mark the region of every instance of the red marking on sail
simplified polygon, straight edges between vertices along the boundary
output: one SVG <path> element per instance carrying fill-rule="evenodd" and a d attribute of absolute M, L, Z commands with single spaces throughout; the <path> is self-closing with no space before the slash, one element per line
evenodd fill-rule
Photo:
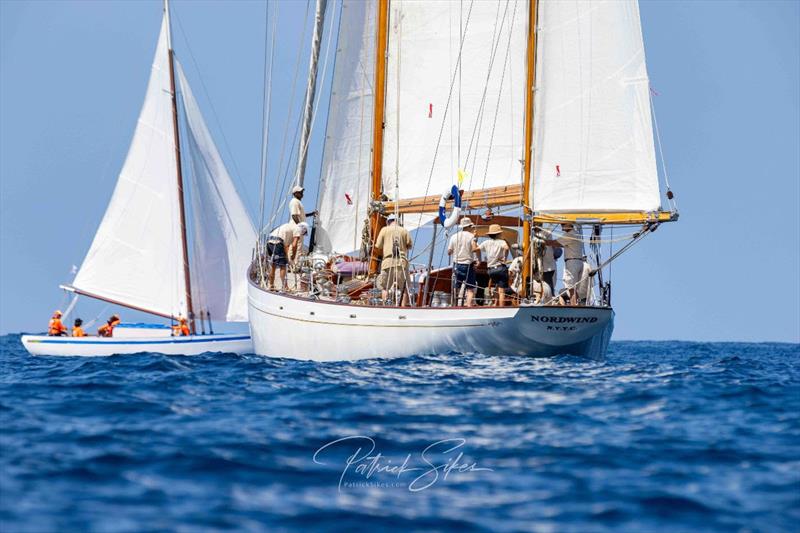
<path fill-rule="evenodd" d="M 428 118 L 432 118 L 433 107 L 432 103 L 429 103 L 429 109 Z"/>
<path fill-rule="evenodd" d="M 560 177 L 561 173 L 560 172 L 560 165 L 556 165 L 556 176 L 559 177 Z"/>
<path fill-rule="evenodd" d="M 344 195 L 347 203 L 347 205 L 352 205 L 352 200 L 349 194 L 345 193 Z"/>

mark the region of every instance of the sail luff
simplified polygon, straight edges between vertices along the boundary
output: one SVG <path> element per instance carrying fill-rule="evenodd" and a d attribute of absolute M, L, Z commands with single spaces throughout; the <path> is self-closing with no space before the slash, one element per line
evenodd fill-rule
<path fill-rule="evenodd" d="M 309 63 L 308 81 L 306 90 L 304 110 L 296 174 L 296 184 L 302 187 L 304 183 L 305 171 L 307 161 L 308 147 L 314 109 L 314 102 L 321 42 L 324 26 L 327 0 L 316 0 L 315 21 L 312 38 L 312 45 Z"/>
<path fill-rule="evenodd" d="M 192 335 L 196 332 L 191 289 L 191 280 L 186 225 L 183 179 L 180 148 L 177 101 L 174 68 L 174 54 L 171 44 L 171 32 L 168 0 L 164 0 L 164 8 L 166 23 L 166 28 L 169 70 L 170 94 L 172 109 L 173 135 L 176 165 L 176 173 L 179 207 L 180 234 L 182 249 L 184 284 L 189 325 Z"/>

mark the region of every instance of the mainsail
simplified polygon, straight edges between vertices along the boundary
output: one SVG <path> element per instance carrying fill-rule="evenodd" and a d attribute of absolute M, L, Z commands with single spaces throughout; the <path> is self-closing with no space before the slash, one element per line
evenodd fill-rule
<path fill-rule="evenodd" d="M 204 121 L 182 69 L 176 60 L 176 71 L 186 119 L 186 133 L 183 137 L 188 149 L 191 172 L 191 194 L 193 217 L 194 254 L 191 261 L 193 302 L 198 310 L 208 312 L 214 317 L 232 322 L 247 321 L 246 285 L 247 281 L 246 271 L 251 259 L 251 250 L 256 238 L 256 231 L 229 175 Z"/>
<path fill-rule="evenodd" d="M 383 189 L 391 199 L 401 199 L 440 194 L 455 183 L 460 169 L 467 172 L 462 187 L 471 190 L 520 183 L 522 166 L 525 61 L 528 1 L 512 0 L 507 2 L 394 0 L 390 3 L 383 171 Z M 399 184 L 399 198 L 395 198 L 395 180 Z"/>
<path fill-rule="evenodd" d="M 91 247 L 72 285 L 77 292 L 148 312 L 169 317 L 188 316 L 180 218 L 180 193 L 177 183 L 177 167 L 170 78 L 168 20 L 165 12 L 145 99 L 128 153 L 111 200 Z M 208 312 L 216 320 L 247 321 L 246 273 L 256 232 L 207 128 L 183 72 L 175 61 L 186 120 L 186 145 L 191 171 L 191 195 L 193 211 L 192 298 L 196 311 Z"/>
<path fill-rule="evenodd" d="M 361 224 L 366 217 L 369 199 L 374 87 L 376 3 L 358 0 L 343 0 L 340 27 L 333 80 L 320 187 L 319 221 L 328 239 L 317 238 L 318 248 L 341 253 L 357 250 L 361 244 Z"/>
<path fill-rule="evenodd" d="M 560 0 L 539 2 L 538 12 L 536 89 L 534 107 L 534 175 L 531 193 L 533 209 L 538 212 L 575 212 L 656 211 L 661 207 L 652 129 L 648 79 L 638 5 L 635 0 Z"/>
<path fill-rule="evenodd" d="M 186 291 L 183 271 L 179 213 L 179 195 L 176 185 L 176 160 L 173 132 L 166 18 L 162 24 L 145 98 L 129 150 L 110 203 L 90 248 L 72 284 L 75 288 L 88 294 L 167 316 L 187 315 Z"/>

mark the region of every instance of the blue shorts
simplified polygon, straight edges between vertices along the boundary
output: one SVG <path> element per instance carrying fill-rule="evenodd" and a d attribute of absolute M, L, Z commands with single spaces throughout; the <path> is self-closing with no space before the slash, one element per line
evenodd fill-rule
<path fill-rule="evenodd" d="M 468 289 L 475 289 L 476 285 L 476 277 L 474 265 L 470 264 L 455 264 L 454 274 L 455 273 L 456 288 L 459 289 L 462 283 L 466 283 Z"/>
<path fill-rule="evenodd" d="M 288 260 L 283 241 L 279 239 L 275 240 L 271 240 L 267 242 L 267 258 L 269 263 L 276 267 L 283 267 L 288 265 Z"/>
<path fill-rule="evenodd" d="M 490 279 L 493 283 L 495 287 L 504 289 L 509 287 L 508 281 L 509 283 L 508 267 L 505 265 L 502 265 L 489 269 L 488 274 Z"/>

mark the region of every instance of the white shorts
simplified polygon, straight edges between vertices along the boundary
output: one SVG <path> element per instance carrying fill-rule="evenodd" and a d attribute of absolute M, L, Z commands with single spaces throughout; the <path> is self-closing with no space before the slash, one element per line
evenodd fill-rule
<path fill-rule="evenodd" d="M 590 265 L 585 260 L 571 259 L 565 261 L 565 268 L 563 274 L 563 280 L 565 288 L 571 289 L 577 287 L 578 296 L 585 299 L 588 295 Z"/>

